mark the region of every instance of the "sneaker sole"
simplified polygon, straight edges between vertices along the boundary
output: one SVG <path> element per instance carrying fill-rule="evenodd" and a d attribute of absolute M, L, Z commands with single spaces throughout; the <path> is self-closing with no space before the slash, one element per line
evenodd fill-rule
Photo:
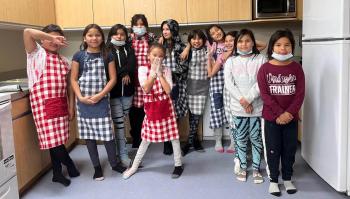
<path fill-rule="evenodd" d="M 264 182 L 264 180 L 254 180 L 252 181 L 256 184 L 260 184 Z"/>
<path fill-rule="evenodd" d="M 237 180 L 242 182 L 246 182 L 247 179 L 245 178 L 236 177 Z"/>
<path fill-rule="evenodd" d="M 103 181 L 104 179 L 104 177 L 97 177 L 99 178 L 94 178 L 95 181 Z"/>

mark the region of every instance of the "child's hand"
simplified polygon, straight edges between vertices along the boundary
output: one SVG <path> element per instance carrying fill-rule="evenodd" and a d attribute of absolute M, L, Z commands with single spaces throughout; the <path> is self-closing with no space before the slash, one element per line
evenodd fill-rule
<path fill-rule="evenodd" d="M 293 116 L 293 115 L 288 112 L 286 112 L 282 113 L 276 120 L 276 123 L 282 125 L 287 124 L 291 121 L 292 121 L 294 117 Z"/>
<path fill-rule="evenodd" d="M 183 61 L 187 60 L 189 53 L 189 51 L 190 47 L 188 50 L 186 47 L 180 55 L 180 60 Z"/>
<path fill-rule="evenodd" d="M 95 104 L 98 103 L 104 96 L 100 94 L 97 94 L 93 96 L 89 99 Z"/>
<path fill-rule="evenodd" d="M 128 85 L 130 83 L 130 79 L 129 75 L 127 75 L 122 78 L 122 82 L 124 85 Z"/>
<path fill-rule="evenodd" d="M 156 71 L 156 73 L 158 77 L 162 77 L 163 75 L 163 67 L 160 63 L 160 65 L 158 65 L 158 67 Z"/>
<path fill-rule="evenodd" d="M 91 100 L 91 96 L 83 96 L 85 97 L 81 97 L 80 96 L 79 101 L 85 104 L 88 104 L 91 105 L 95 103 Z"/>
<path fill-rule="evenodd" d="M 63 36 L 53 35 L 53 39 L 52 42 L 60 47 L 67 47 L 68 45 L 68 44 L 65 37 Z"/>
<path fill-rule="evenodd" d="M 164 43 L 164 39 L 162 35 L 160 38 L 159 36 L 158 42 L 159 44 L 163 44 Z"/>
<path fill-rule="evenodd" d="M 250 105 L 248 101 L 243 97 L 242 97 L 239 102 L 240 102 L 241 106 L 245 109 Z"/>
<path fill-rule="evenodd" d="M 246 109 L 245 107 L 245 112 L 248 114 L 252 114 L 253 110 L 254 110 L 252 105 L 250 104 Z"/>

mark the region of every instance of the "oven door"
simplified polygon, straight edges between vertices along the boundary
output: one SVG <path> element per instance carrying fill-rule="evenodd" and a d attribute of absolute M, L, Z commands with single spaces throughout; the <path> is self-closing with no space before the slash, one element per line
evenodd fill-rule
<path fill-rule="evenodd" d="M 254 19 L 273 18 L 296 17 L 296 0 L 254 0 Z"/>
<path fill-rule="evenodd" d="M 12 125 L 11 106 L 11 102 L 9 98 L 8 100 L 4 100 L 0 101 L 0 157 L 0 185 L 6 182 L 14 176 L 16 175 L 16 162 L 14 154 L 15 154 L 14 146 L 13 129 Z"/>

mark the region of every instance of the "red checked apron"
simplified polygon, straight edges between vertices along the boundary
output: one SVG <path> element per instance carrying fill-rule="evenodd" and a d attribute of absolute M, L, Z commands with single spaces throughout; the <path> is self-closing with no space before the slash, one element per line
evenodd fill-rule
<path fill-rule="evenodd" d="M 140 39 L 137 39 L 135 35 L 133 34 L 131 35 L 132 39 L 132 46 L 135 52 L 135 54 L 137 61 L 137 67 L 150 65 L 149 64 L 147 56 L 147 55 L 149 47 L 149 38 L 148 34 L 147 34 Z M 135 71 L 135 93 L 133 99 L 133 105 L 138 108 L 142 108 L 144 104 L 143 101 L 143 92 L 138 80 L 138 74 L 136 69 Z"/>
<path fill-rule="evenodd" d="M 30 97 L 31 107 L 38 135 L 40 149 L 49 149 L 66 143 L 69 137 L 68 105 L 67 98 L 67 75 L 69 71 L 67 62 L 60 58 L 59 54 L 53 54 L 47 51 L 46 52 L 46 66 L 38 82 L 35 83 L 30 93 Z"/>
<path fill-rule="evenodd" d="M 144 108 L 145 112 L 145 116 L 142 127 L 141 133 L 142 139 L 151 142 L 163 142 L 172 140 L 179 139 L 178 129 L 175 115 L 173 106 L 170 97 L 164 91 L 158 78 L 155 81 L 151 91 L 147 94 L 143 93 Z"/>

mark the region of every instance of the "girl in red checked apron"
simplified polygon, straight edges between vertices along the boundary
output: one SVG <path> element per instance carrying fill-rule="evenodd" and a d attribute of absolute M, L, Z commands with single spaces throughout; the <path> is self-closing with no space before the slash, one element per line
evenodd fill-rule
<path fill-rule="evenodd" d="M 145 115 L 144 121 L 143 121 L 141 133 L 142 141 L 139 147 L 131 168 L 124 172 L 123 177 L 125 180 L 138 171 L 137 170 L 147 149 L 151 142 L 157 143 L 162 142 L 171 141 L 173 147 L 174 153 L 175 168 L 172 174 L 172 178 L 177 178 L 181 176 L 183 169 L 181 159 L 181 153 L 178 130 L 174 109 L 169 95 L 172 85 L 171 69 L 163 66 L 161 64 L 165 54 L 165 49 L 159 44 L 153 44 L 150 48 L 148 55 L 151 65 L 151 66 L 138 67 L 138 76 L 140 84 L 144 92 L 143 96 Z"/>
<path fill-rule="evenodd" d="M 53 176 L 52 181 L 60 183 L 68 187 L 71 181 L 62 174 L 62 168 L 61 163 L 67 166 L 68 173 L 70 177 L 76 177 L 80 175 L 68 153 L 64 145 L 67 141 L 69 137 L 69 122 L 74 116 L 74 95 L 67 82 L 68 75 L 70 68 L 66 58 L 60 56 L 57 52 L 61 47 L 67 45 L 63 33 L 59 26 L 51 24 L 45 27 L 41 31 L 33 29 L 24 29 L 24 43 L 27 54 L 27 67 L 30 95 L 30 102 L 33 115 L 38 135 L 40 149 L 44 150 L 49 148 L 53 171 Z M 43 43 L 40 45 L 35 41 L 40 41 Z"/>

